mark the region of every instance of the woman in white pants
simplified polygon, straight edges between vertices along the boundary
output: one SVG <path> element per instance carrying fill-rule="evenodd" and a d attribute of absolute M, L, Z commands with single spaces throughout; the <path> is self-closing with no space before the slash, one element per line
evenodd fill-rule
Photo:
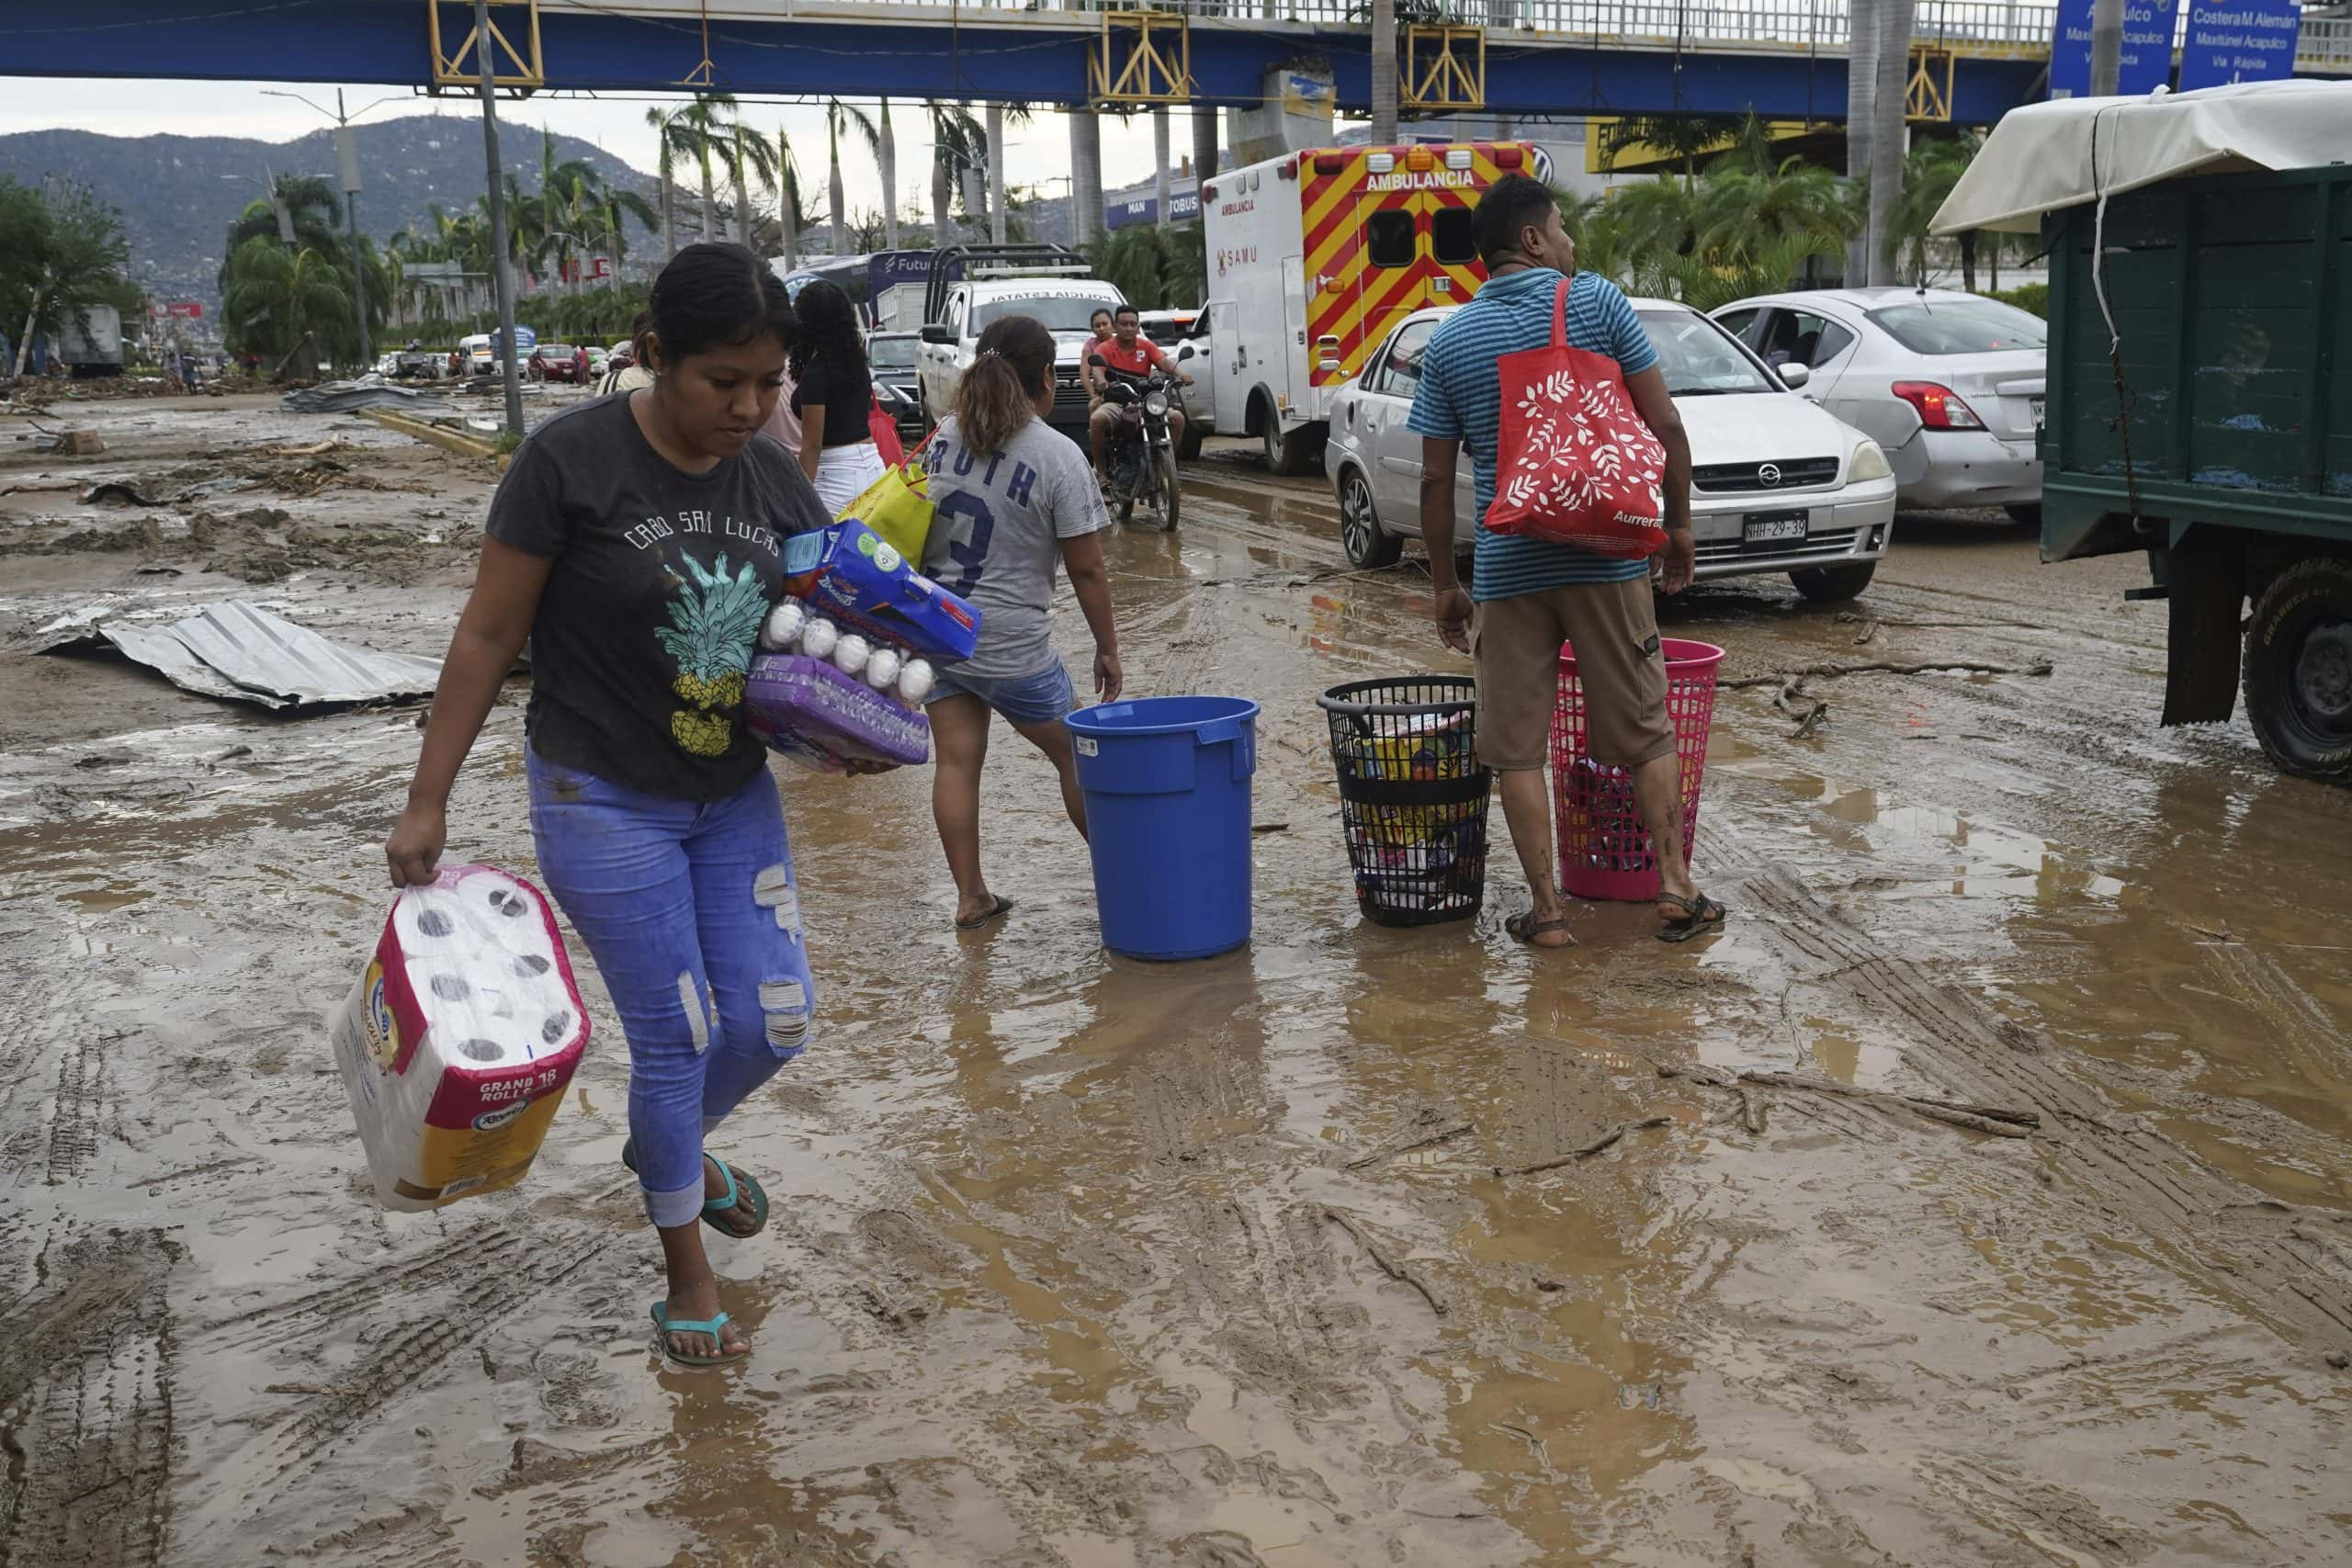
<path fill-rule="evenodd" d="M 838 286 L 820 280 L 805 287 L 795 305 L 802 333 L 792 352 L 788 367 L 794 386 L 790 403 L 802 426 L 799 462 L 830 515 L 837 516 L 883 472 L 884 466 L 871 432 L 869 414 L 875 403 L 871 375 L 854 306 Z"/>

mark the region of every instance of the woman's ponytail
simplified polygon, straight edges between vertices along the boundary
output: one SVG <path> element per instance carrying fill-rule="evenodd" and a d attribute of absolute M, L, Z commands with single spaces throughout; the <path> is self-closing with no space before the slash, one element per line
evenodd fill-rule
<path fill-rule="evenodd" d="M 1025 316 L 1007 316 L 989 325 L 978 339 L 977 358 L 959 381 L 954 401 L 959 438 L 966 447 L 981 457 L 994 457 L 1035 418 L 1035 398 L 1053 370 L 1057 352 L 1053 337 L 1036 320 Z"/>

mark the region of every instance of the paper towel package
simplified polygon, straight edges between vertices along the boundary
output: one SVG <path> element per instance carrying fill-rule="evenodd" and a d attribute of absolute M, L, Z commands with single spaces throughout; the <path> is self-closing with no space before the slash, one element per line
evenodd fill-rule
<path fill-rule="evenodd" d="M 331 1036 L 380 1202 L 391 1210 L 423 1210 L 514 1185 L 527 1172 L 583 1052 L 590 1028 L 551 909 L 534 886 L 494 868 L 469 864 L 443 868 L 432 884 L 399 893 L 366 972 L 331 1021 Z"/>

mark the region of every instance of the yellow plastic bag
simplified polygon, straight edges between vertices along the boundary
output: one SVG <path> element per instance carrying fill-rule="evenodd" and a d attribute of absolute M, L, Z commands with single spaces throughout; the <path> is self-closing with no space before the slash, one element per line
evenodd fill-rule
<path fill-rule="evenodd" d="M 842 511 L 838 520 L 856 519 L 921 570 L 935 507 L 927 493 L 927 477 L 920 462 L 911 457 L 899 467 L 888 468 Z"/>

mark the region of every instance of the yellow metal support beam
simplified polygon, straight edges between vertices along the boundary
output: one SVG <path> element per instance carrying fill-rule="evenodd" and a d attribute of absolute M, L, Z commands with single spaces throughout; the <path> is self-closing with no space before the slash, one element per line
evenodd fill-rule
<path fill-rule="evenodd" d="M 472 6 L 464 5 L 465 32 L 454 51 L 445 51 L 441 12 L 446 0 L 425 0 L 434 72 L 431 92 L 470 95 L 479 91 L 480 60 L 477 49 L 491 49 L 494 86 L 525 97 L 546 85 L 537 0 L 489 0 L 492 16 L 489 41 L 482 40 L 473 22 Z M 501 8 L 518 6 L 526 10 L 526 49 L 518 49 L 493 14 Z"/>
<path fill-rule="evenodd" d="M 1400 109 L 1409 113 L 1433 113 L 1479 109 L 1485 107 L 1486 36 L 1483 27 L 1432 24 L 1412 24 L 1404 28 L 1400 59 Z"/>
<path fill-rule="evenodd" d="M 1129 9 L 1104 12 L 1101 37 L 1089 60 L 1090 96 L 1097 107 L 1113 108 L 1187 103 L 1195 90 L 1189 68 L 1189 18 L 1185 13 Z"/>
<path fill-rule="evenodd" d="M 1952 118 L 1951 108 L 1955 56 L 1951 50 L 1918 44 L 1911 51 L 1911 69 L 1905 90 L 1905 117 L 1910 122 L 1949 123 Z"/>

